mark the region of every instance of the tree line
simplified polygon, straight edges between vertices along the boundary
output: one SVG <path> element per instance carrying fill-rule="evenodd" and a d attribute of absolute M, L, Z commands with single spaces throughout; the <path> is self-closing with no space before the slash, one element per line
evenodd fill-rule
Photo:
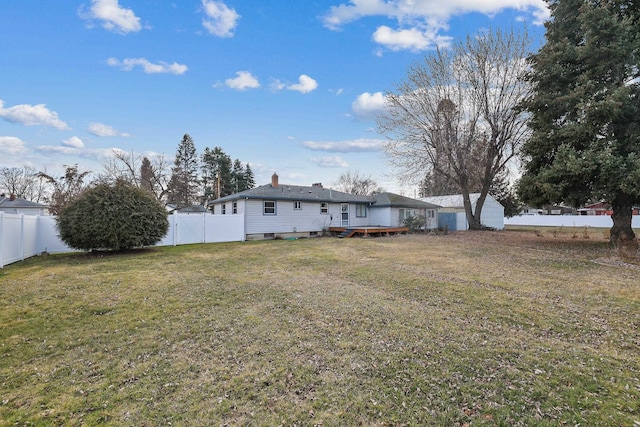
<path fill-rule="evenodd" d="M 120 151 L 116 151 L 97 174 L 79 169 L 78 165 L 66 165 L 64 173 L 60 176 L 55 176 L 44 171 L 39 171 L 29 166 L 0 168 L 0 188 L 18 197 L 48 205 L 51 214 L 58 215 L 65 206 L 88 188 L 101 184 L 114 184 L 120 182 L 125 182 L 150 194 L 159 202 L 166 205 L 172 205 L 177 209 L 195 205 L 206 205 L 207 201 L 255 187 L 254 174 L 249 164 L 244 164 L 238 159 L 234 160 L 219 147 L 211 149 L 207 147 L 202 154 L 198 156 L 193 140 L 189 134 L 185 134 L 177 147 L 175 159 L 172 165 L 163 155 L 151 157 L 137 155 Z"/>

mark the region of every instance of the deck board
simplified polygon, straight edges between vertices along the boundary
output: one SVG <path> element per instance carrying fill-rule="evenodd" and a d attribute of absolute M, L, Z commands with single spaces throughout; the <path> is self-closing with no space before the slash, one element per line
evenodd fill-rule
<path fill-rule="evenodd" d="M 341 233 L 348 229 L 353 231 L 353 235 L 358 235 L 364 237 L 374 236 L 377 237 L 382 236 L 386 236 L 398 234 L 407 234 L 410 228 L 404 227 L 394 227 L 372 226 L 359 226 L 355 227 L 330 227 L 329 230 L 334 236 Z"/>

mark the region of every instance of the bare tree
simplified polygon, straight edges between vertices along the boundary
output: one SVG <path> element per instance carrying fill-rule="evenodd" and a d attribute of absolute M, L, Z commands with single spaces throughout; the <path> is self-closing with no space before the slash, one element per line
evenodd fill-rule
<path fill-rule="evenodd" d="M 101 182 L 113 183 L 120 180 L 125 181 L 137 187 L 140 187 L 140 176 L 138 163 L 140 163 L 140 157 L 128 152 L 117 150 L 113 150 L 113 155 L 103 166 L 103 170 L 99 175 L 98 180 Z"/>
<path fill-rule="evenodd" d="M 25 165 L 21 168 L 13 167 L 5 167 L 0 169 L 0 190 L 4 191 L 17 197 L 36 202 L 44 201 L 46 194 L 46 187 L 43 182 L 38 176 L 38 172 L 34 168 Z"/>
<path fill-rule="evenodd" d="M 456 183 L 462 193 L 469 229 L 481 229 L 481 210 L 495 176 L 506 168 L 527 136 L 526 116 L 515 107 L 530 94 L 530 87 L 523 79 L 530 41 L 526 33 L 487 31 L 458 43 L 449 51 L 438 50 L 409 68 L 406 80 L 397 85 L 395 92 L 387 94 L 387 108 L 378 120 L 378 131 L 387 137 L 385 150 L 391 164 L 399 170 L 401 178 L 408 182 L 416 183 L 429 174 L 440 174 L 446 180 Z M 478 185 L 480 195 L 474 211 L 468 194 Z"/>
<path fill-rule="evenodd" d="M 150 192 L 159 201 L 164 202 L 168 192 L 168 185 L 170 177 L 170 166 L 166 161 L 163 155 L 159 155 L 149 158 L 121 151 L 114 150 L 113 155 L 103 167 L 103 171 L 99 175 L 98 181 L 102 182 L 113 183 L 119 181 L 123 181 Z"/>
<path fill-rule="evenodd" d="M 91 172 L 89 171 L 79 172 L 77 164 L 71 166 L 65 165 L 65 173 L 61 178 L 56 178 L 43 172 L 38 172 L 38 177 L 46 181 L 52 188 L 51 197 L 49 205 L 49 210 L 52 215 L 58 215 L 63 208 L 70 202 L 76 199 L 88 185 L 83 181 Z"/>
<path fill-rule="evenodd" d="M 336 190 L 357 195 L 370 195 L 375 193 L 379 193 L 384 191 L 371 176 L 367 176 L 361 175 L 359 171 L 348 171 L 341 174 L 335 184 Z"/>

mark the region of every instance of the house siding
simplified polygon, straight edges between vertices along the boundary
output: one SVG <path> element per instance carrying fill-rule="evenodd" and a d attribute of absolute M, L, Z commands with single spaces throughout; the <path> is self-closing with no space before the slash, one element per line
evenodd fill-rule
<path fill-rule="evenodd" d="M 245 201 L 246 214 L 245 218 L 247 239 L 265 238 L 264 234 L 274 234 L 273 237 L 308 236 L 312 233 L 320 234 L 331 226 L 339 224 L 339 218 L 340 204 L 329 203 L 329 212 L 325 214 L 320 214 L 320 202 L 302 202 L 299 210 L 294 209 L 294 200 L 276 200 L 276 215 L 264 215 L 263 210 L 263 200 L 250 199 Z"/>

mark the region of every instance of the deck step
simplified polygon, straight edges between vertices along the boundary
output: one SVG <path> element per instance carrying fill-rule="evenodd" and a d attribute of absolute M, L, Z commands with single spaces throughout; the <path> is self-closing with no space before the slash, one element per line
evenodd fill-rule
<path fill-rule="evenodd" d="M 338 238 L 349 238 L 353 236 L 356 232 L 356 230 L 354 229 L 348 228 L 346 229 L 338 235 Z"/>

